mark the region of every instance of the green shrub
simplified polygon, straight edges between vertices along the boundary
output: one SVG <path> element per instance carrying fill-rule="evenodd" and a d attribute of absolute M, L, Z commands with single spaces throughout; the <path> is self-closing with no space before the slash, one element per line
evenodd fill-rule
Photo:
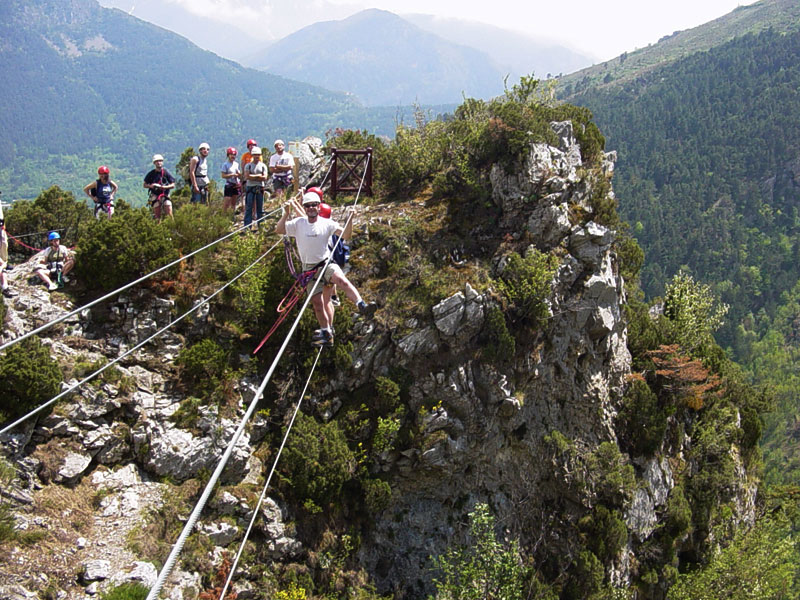
<path fill-rule="evenodd" d="M 497 306 L 492 306 L 488 311 L 485 324 L 487 341 L 483 348 L 484 355 L 487 360 L 497 363 L 508 363 L 513 359 L 516 347 L 514 338 L 510 333 L 507 327 L 503 313 Z"/>
<path fill-rule="evenodd" d="M 41 344 L 38 338 L 32 337 L 10 348 L 4 356 L 0 357 L 0 422 L 16 418 L 41 405 L 58 394 L 63 376 L 58 365 L 51 357 L 49 349 Z"/>
<path fill-rule="evenodd" d="M 664 303 L 664 316 L 673 323 L 677 340 L 686 351 L 695 356 L 702 346 L 713 345 L 713 334 L 723 323 L 723 319 L 729 308 L 727 304 L 719 304 L 714 297 L 709 286 L 698 283 L 689 275 L 681 271 L 674 276 L 671 282 L 667 284 Z"/>
<path fill-rule="evenodd" d="M 674 405 L 663 406 L 658 397 L 650 388 L 646 382 L 635 378 L 630 384 L 624 395 L 622 408 L 619 414 L 620 419 L 624 425 L 625 436 L 630 442 L 634 456 L 650 456 L 661 446 L 667 425 L 667 420 L 670 414 L 674 413 Z"/>
<path fill-rule="evenodd" d="M 379 513 L 389 506 L 392 495 L 391 488 L 388 482 L 380 479 L 367 479 L 362 482 L 366 507 L 371 513 L 375 514 Z"/>
<path fill-rule="evenodd" d="M 377 398 L 375 409 L 383 415 L 394 410 L 400 403 L 400 386 L 391 379 L 383 376 L 378 376 L 375 381 L 375 389 Z"/>
<path fill-rule="evenodd" d="M 526 597 L 526 583 L 531 577 L 529 569 L 523 566 L 518 543 L 514 541 L 506 548 L 497 538 L 494 531 L 495 520 L 486 504 L 477 504 L 474 510 L 469 514 L 471 546 L 450 547 L 444 554 L 432 559 L 436 575 L 433 580 L 437 590 L 435 600 L 483 600 L 490 598 L 501 600 L 521 600 Z"/>
<path fill-rule="evenodd" d="M 348 446 L 344 434 L 335 420 L 322 425 L 313 418 L 300 413 L 285 448 L 281 471 L 288 482 L 288 492 L 298 500 L 309 499 L 323 508 L 340 499 L 342 488 L 345 483 L 353 478 L 357 463 L 354 455 Z"/>
<path fill-rule="evenodd" d="M 181 349 L 176 360 L 176 364 L 181 367 L 181 377 L 193 390 L 209 390 L 216 386 L 223 377 L 228 367 L 229 353 L 225 350 L 214 340 L 210 338 L 206 338 L 191 346 Z"/>
<path fill-rule="evenodd" d="M 15 537 L 15 521 L 11 506 L 8 500 L 0 494 L 0 544 Z M 0 458 L 0 488 L 5 489 L 9 488 L 14 480 L 16 474 L 13 466 L 9 464 L 2 458 Z"/>
<path fill-rule="evenodd" d="M 612 442 L 603 442 L 585 459 L 585 467 L 589 482 L 594 489 L 600 502 L 612 507 L 623 507 L 632 499 L 636 483 L 634 471 L 632 465 L 628 464 L 626 455 L 622 454 L 616 444 Z"/>
<path fill-rule="evenodd" d="M 737 600 L 797 598 L 799 581 L 797 566 L 800 562 L 797 533 L 785 524 L 769 518 L 764 518 L 748 531 L 741 529 L 731 545 L 714 555 L 706 566 L 680 576 L 677 583 L 670 589 L 667 596 L 668 600 Z"/>
<path fill-rule="evenodd" d="M 172 246 L 166 224 L 155 222 L 145 207 L 140 209 L 121 211 L 111 219 L 92 220 L 82 231 L 80 245 L 77 251 L 75 271 L 78 277 L 90 288 L 113 289 L 138 278 L 176 259 L 177 253 Z"/>
<path fill-rule="evenodd" d="M 531 247 L 524 258 L 516 253 L 510 253 L 499 277 L 495 282 L 498 289 L 508 303 L 508 311 L 514 323 L 534 328 L 539 326 L 549 316 L 549 309 L 546 300 L 551 290 L 551 283 L 558 262 L 554 256 L 543 253 Z"/>
<path fill-rule="evenodd" d="M 149 592 L 147 587 L 139 583 L 135 583 L 124 583 L 106 592 L 101 596 L 102 600 L 145 600 Z"/>
<path fill-rule="evenodd" d="M 78 242 L 79 231 L 83 224 L 93 221 L 91 212 L 85 200 L 76 200 L 72 193 L 53 186 L 39 195 L 34 201 L 17 200 L 5 212 L 5 222 L 10 234 L 16 235 L 42 232 L 40 237 L 26 238 L 26 244 L 42 248 L 47 247 L 47 232 L 59 229 L 63 245 L 70 247 Z"/>
<path fill-rule="evenodd" d="M 580 518 L 579 527 L 583 535 L 584 543 L 601 562 L 611 562 L 617 556 L 627 540 L 627 529 L 621 514 L 602 505 L 594 506 L 592 513 Z"/>
<path fill-rule="evenodd" d="M 174 218 L 165 220 L 164 223 L 171 233 L 172 245 L 182 254 L 187 254 L 216 240 L 229 233 L 231 229 L 231 216 L 224 214 L 217 206 L 197 204 L 188 204 L 174 211 Z M 207 252 L 214 252 L 215 247 Z"/>

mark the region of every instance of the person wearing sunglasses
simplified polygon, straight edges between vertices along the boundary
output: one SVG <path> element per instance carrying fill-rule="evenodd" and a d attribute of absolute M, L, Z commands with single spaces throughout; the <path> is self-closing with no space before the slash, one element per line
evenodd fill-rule
<path fill-rule="evenodd" d="M 335 284 L 357 306 L 359 313 L 366 318 L 371 318 L 378 308 L 374 302 L 366 303 L 358 291 L 334 261 L 327 261 L 331 253 L 328 242 L 333 234 L 349 239 L 352 233 L 353 213 L 349 208 L 346 214 L 346 224 L 344 228 L 332 219 L 319 218 L 320 199 L 316 193 L 308 192 L 303 196 L 302 207 L 306 216 L 291 218 L 294 209 L 290 201 L 283 206 L 283 213 L 276 226 L 276 233 L 295 238 L 304 271 L 316 270 L 314 277 L 308 284 L 313 291 L 312 304 L 320 328 L 315 331 L 312 337 L 312 345 L 329 347 L 333 345 L 334 339 L 333 323 L 335 309 L 331 299 Z"/>

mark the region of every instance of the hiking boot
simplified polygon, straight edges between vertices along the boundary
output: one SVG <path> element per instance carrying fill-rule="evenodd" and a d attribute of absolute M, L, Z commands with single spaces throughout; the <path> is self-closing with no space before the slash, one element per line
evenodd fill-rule
<path fill-rule="evenodd" d="M 334 294 L 331 297 L 331 301 L 333 305 L 337 307 L 341 305 L 341 303 L 338 297 L 338 295 Z"/>
<path fill-rule="evenodd" d="M 50 291 L 54 291 L 58 289 L 58 284 L 53 282 L 51 282 L 48 286 L 48 290 Z"/>
<path fill-rule="evenodd" d="M 378 308 L 376 303 L 372 302 L 368 304 L 362 300 L 358 305 L 358 309 L 360 314 L 367 319 L 371 319 L 374 315 Z"/>
<path fill-rule="evenodd" d="M 319 346 L 328 347 L 332 347 L 334 338 L 332 332 L 325 330 L 320 329 L 315 331 L 312 337 L 312 345 L 319 347 Z"/>

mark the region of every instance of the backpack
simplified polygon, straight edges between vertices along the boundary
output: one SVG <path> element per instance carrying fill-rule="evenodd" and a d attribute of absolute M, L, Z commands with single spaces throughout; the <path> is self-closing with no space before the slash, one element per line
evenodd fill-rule
<path fill-rule="evenodd" d="M 339 265 L 343 269 L 345 265 L 349 260 L 350 254 L 350 248 L 348 243 L 343 240 L 339 241 L 340 237 L 334 234 L 331 238 L 329 245 L 333 252 L 333 256 L 332 261 Z"/>
<path fill-rule="evenodd" d="M 191 182 L 190 169 L 191 159 L 196 157 L 198 160 L 198 165 L 200 160 L 199 156 L 193 156 L 186 163 L 180 167 L 179 175 L 183 179 L 185 183 L 190 184 Z M 197 175 L 196 170 L 194 175 Z"/>

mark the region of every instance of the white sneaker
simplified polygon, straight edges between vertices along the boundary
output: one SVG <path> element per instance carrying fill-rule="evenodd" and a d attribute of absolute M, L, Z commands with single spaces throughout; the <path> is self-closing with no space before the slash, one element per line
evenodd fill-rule
<path fill-rule="evenodd" d="M 50 291 L 54 291 L 58 289 L 58 285 L 55 283 L 51 282 L 48 286 L 48 290 Z"/>

